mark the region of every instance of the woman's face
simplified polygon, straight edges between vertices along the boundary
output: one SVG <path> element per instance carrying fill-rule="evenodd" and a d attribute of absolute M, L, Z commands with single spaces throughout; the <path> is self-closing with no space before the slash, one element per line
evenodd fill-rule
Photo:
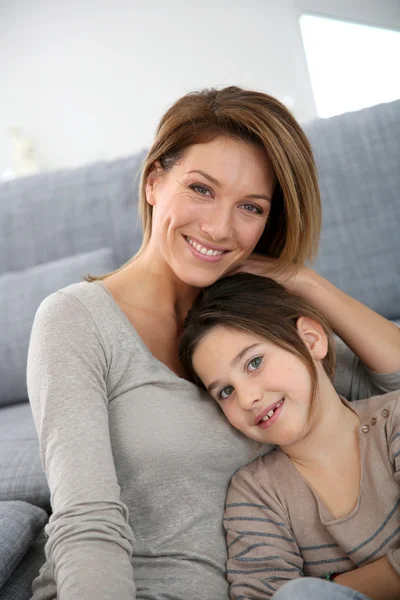
<path fill-rule="evenodd" d="M 251 254 L 262 234 L 267 221 L 276 179 L 264 149 L 229 137 L 219 137 L 208 143 L 192 145 L 185 153 L 179 162 L 166 172 L 156 166 L 149 176 L 146 187 L 147 200 L 153 207 L 152 232 L 149 249 L 161 255 L 180 280 L 195 287 L 206 287 L 241 263 Z"/>

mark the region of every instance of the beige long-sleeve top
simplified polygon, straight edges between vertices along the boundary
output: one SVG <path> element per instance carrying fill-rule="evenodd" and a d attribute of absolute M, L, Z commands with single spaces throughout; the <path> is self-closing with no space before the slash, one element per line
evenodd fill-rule
<path fill-rule="evenodd" d="M 232 599 L 268 599 L 287 581 L 304 575 L 322 577 L 328 572 L 346 572 L 387 555 L 391 564 L 400 576 L 400 390 L 366 400 L 351 402 L 351 408 L 357 412 L 361 421 L 359 432 L 361 467 L 361 486 L 357 504 L 353 511 L 343 518 L 335 519 L 296 469 L 287 455 L 278 449 L 241 469 L 233 478 L 228 492 L 224 523 L 227 531 L 228 553 L 227 571 Z"/>

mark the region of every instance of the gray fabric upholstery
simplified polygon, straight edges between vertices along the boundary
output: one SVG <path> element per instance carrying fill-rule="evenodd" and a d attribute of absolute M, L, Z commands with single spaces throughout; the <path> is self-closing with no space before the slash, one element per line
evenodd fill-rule
<path fill-rule="evenodd" d="M 9 502 L 0 502 L 0 590 L 4 585 L 11 574 L 28 550 L 43 528 L 48 519 L 47 513 L 41 509 L 25 502 L 15 501 Z"/>
<path fill-rule="evenodd" d="M 44 534 L 44 529 L 42 531 L 7 580 L 4 586 L 0 590 L 0 600 L 30 600 L 32 597 L 32 582 L 37 576 L 41 567 L 45 561 L 44 547 L 47 539 Z"/>
<path fill-rule="evenodd" d="M 12 406 L 0 408 L 0 501 L 15 500 L 25 501 L 40 507 L 46 510 L 50 510 L 50 495 L 45 474 L 40 461 L 38 440 L 29 402 L 25 402 Z"/>
<path fill-rule="evenodd" d="M 121 264 L 130 258 L 140 245 L 141 237 L 137 216 L 137 201 L 138 175 L 143 157 L 141 154 L 109 162 L 98 163 L 80 168 L 42 174 L 7 182 L 0 183 L 0 273 L 16 271 L 65 257 L 106 247 L 112 247 L 117 264 Z"/>
<path fill-rule="evenodd" d="M 110 248 L 104 248 L 96 251 L 84 253 L 32 267 L 19 272 L 6 273 L 0 276 L 0 406 L 22 400 L 27 399 L 26 382 L 26 365 L 29 337 L 35 313 L 41 302 L 45 297 L 63 287 L 81 280 L 89 271 L 95 274 L 100 274 L 115 269 L 117 265 Z"/>
<path fill-rule="evenodd" d="M 400 316 L 400 108 L 400 100 L 359 111 L 311 123 L 304 128 L 312 144 L 317 161 L 323 204 L 323 227 L 316 269 L 330 281 L 340 288 L 385 316 L 392 319 Z"/>

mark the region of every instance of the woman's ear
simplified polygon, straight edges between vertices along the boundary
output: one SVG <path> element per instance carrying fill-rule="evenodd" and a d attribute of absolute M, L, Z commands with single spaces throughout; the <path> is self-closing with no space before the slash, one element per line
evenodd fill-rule
<path fill-rule="evenodd" d="M 328 339 L 322 327 L 319 322 L 309 317 L 300 317 L 297 321 L 297 328 L 299 335 L 315 360 L 323 360 L 327 354 L 328 350 Z"/>
<path fill-rule="evenodd" d="M 160 161 L 156 161 L 152 166 L 150 171 L 147 177 L 145 189 L 146 189 L 146 200 L 151 206 L 155 206 L 156 202 L 155 194 L 155 190 L 160 180 L 160 177 L 163 171 Z"/>

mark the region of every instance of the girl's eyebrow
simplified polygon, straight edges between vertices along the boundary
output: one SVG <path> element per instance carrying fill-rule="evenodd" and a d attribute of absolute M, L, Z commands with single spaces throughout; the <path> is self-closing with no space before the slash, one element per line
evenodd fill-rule
<path fill-rule="evenodd" d="M 217 187 L 221 187 L 222 184 L 216 179 L 212 176 L 201 170 L 192 170 L 187 173 L 188 174 L 197 173 L 201 175 L 207 179 Z M 258 194 L 250 194 L 245 197 L 245 198 L 250 199 L 263 199 L 269 202 L 271 202 L 271 197 L 266 195 Z"/>
<path fill-rule="evenodd" d="M 252 344 L 243 348 L 231 361 L 229 366 L 233 367 L 238 363 L 240 362 L 247 352 L 254 349 L 262 344 L 262 342 L 259 342 Z M 222 385 L 220 381 L 219 380 L 215 380 L 206 388 L 209 393 L 216 388 L 221 386 Z"/>

